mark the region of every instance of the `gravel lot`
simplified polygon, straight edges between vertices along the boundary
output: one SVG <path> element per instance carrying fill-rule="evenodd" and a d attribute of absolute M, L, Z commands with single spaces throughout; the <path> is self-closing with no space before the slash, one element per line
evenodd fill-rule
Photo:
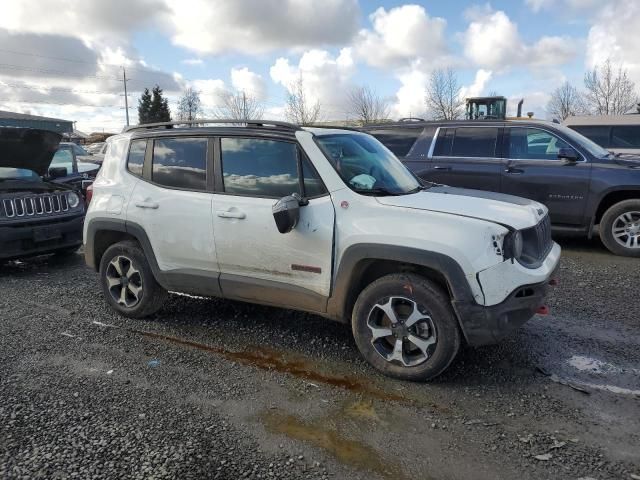
<path fill-rule="evenodd" d="M 550 300 L 551 316 L 533 318 L 521 331 L 497 346 L 464 350 L 448 372 L 432 384 L 403 383 L 380 376 L 359 358 L 348 327 L 305 314 L 232 302 L 173 295 L 163 310 L 151 320 L 135 321 L 116 316 L 104 303 L 93 272 L 84 266 L 80 254 L 64 259 L 50 257 L 0 265 L 0 478 L 172 478 L 535 479 L 640 479 L 640 260 L 613 257 L 595 241 L 560 240 L 565 248 L 558 286 Z"/>

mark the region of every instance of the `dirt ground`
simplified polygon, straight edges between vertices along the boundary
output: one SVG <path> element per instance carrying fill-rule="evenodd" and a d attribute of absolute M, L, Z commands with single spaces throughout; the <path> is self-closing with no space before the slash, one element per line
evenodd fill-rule
<path fill-rule="evenodd" d="M 226 301 L 174 295 L 154 318 L 136 322 L 116 315 L 104 303 L 95 273 L 86 268 L 79 254 L 66 259 L 48 257 L 0 265 L 0 478 L 156 478 L 521 479 L 640 479 L 640 260 L 611 256 L 596 241 L 561 240 L 564 249 L 558 285 L 549 300 L 551 315 L 536 317 L 515 334 L 497 346 L 463 350 L 450 369 L 432 384 L 404 383 L 381 376 L 360 358 L 347 326 L 302 313 Z"/>

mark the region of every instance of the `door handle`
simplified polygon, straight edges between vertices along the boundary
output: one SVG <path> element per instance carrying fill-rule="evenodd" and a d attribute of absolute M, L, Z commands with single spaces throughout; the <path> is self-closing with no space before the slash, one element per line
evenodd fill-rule
<path fill-rule="evenodd" d="M 139 208 L 152 209 L 157 209 L 159 208 L 159 204 L 155 202 L 143 201 L 141 202 L 137 202 L 136 201 L 135 206 Z"/>
<path fill-rule="evenodd" d="M 434 170 L 447 171 L 451 171 L 452 169 L 451 167 L 447 166 L 433 166 Z"/>
<path fill-rule="evenodd" d="M 223 218 L 228 218 L 243 219 L 247 216 L 244 212 L 236 211 L 227 211 L 219 210 L 216 212 L 217 216 Z"/>
<path fill-rule="evenodd" d="M 510 166 L 505 169 L 506 174 L 507 173 L 512 174 L 523 174 L 524 172 L 524 170 L 523 169 L 515 168 Z"/>

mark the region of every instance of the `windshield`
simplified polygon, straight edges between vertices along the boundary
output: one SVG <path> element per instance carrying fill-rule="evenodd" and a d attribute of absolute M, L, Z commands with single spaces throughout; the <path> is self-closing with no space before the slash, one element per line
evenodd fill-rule
<path fill-rule="evenodd" d="M 347 185 L 357 192 L 366 194 L 399 195 L 415 192 L 421 188 L 420 183 L 390 151 L 374 138 L 368 135 L 353 133 L 355 134 L 333 134 L 316 136 L 318 143 L 333 166 Z"/>
<path fill-rule="evenodd" d="M 11 180 L 41 181 L 41 179 L 37 173 L 31 170 L 18 168 L 0 167 L 0 181 Z"/>
<path fill-rule="evenodd" d="M 577 143 L 583 148 L 587 150 L 592 155 L 598 158 L 606 157 L 611 155 L 609 151 L 600 146 L 591 140 L 572 129 L 567 127 L 563 125 L 555 125 L 556 128 L 562 132 L 567 136 L 573 141 Z"/>

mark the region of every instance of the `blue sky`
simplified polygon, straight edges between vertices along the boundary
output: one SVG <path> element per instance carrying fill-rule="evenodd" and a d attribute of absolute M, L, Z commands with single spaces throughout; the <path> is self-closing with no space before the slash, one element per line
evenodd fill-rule
<path fill-rule="evenodd" d="M 632 79 L 640 83 L 640 37 L 636 24 L 640 14 L 640 2 L 633 0 L 495 0 L 489 3 L 465 1 L 312 0 L 113 0 L 109 2 L 89 2 L 78 0 L 24 0 L 6 4 L 0 23 L 0 109 L 26 111 L 76 120 L 83 130 L 120 129 L 124 117 L 119 64 L 128 68 L 130 99 L 134 105 L 142 87 L 160 84 L 169 95 L 173 109 L 182 89 L 191 86 L 201 92 L 207 114 L 216 111 L 225 92 L 242 90 L 258 98 L 265 108 L 265 116 L 282 118 L 285 95 L 295 79 L 302 76 L 308 96 L 322 103 L 324 120 L 349 119 L 345 93 L 356 86 L 368 85 L 389 101 L 392 116 L 425 115 L 424 88 L 433 69 L 454 68 L 465 95 L 497 93 L 507 96 L 513 109 L 519 98 L 525 98 L 525 110 L 544 118 L 550 92 L 566 80 L 580 87 L 585 70 L 598 65 L 608 57 L 628 70 Z"/>

